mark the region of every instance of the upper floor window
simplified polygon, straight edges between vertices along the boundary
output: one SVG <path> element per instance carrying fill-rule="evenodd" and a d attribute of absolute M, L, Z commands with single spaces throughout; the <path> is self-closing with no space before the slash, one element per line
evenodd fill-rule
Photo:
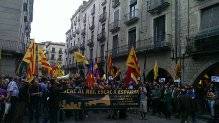
<path fill-rule="evenodd" d="M 27 3 L 24 3 L 23 6 L 23 11 L 27 11 Z"/>
<path fill-rule="evenodd" d="M 28 22 L 28 20 L 27 16 L 24 16 L 24 22 Z"/>
<path fill-rule="evenodd" d="M 119 10 L 116 10 L 114 13 L 114 22 L 118 22 L 119 20 Z"/>
<path fill-rule="evenodd" d="M 55 48 L 53 46 L 52 48 L 52 52 L 54 53 L 55 52 Z"/>
<path fill-rule="evenodd" d="M 155 47 L 161 47 L 162 45 L 165 40 L 165 15 L 158 17 L 154 19 L 154 43 Z"/>
<path fill-rule="evenodd" d="M 119 6 L 120 2 L 119 0 L 113 0 L 112 3 L 113 1 L 112 7 L 115 8 L 118 6 Z"/>
<path fill-rule="evenodd" d="M 55 60 L 55 55 L 53 54 L 51 54 L 51 60 Z"/>
<path fill-rule="evenodd" d="M 62 54 L 63 52 L 61 47 L 59 50 L 59 54 Z"/>
<path fill-rule="evenodd" d="M 131 29 L 128 31 L 128 37 L 129 49 L 133 47 L 136 47 L 136 28 L 135 27 Z"/>
<path fill-rule="evenodd" d="M 200 29 L 202 30 L 210 28 L 217 26 L 219 26 L 219 4 L 217 4 L 212 6 L 211 6 L 207 8 L 201 10 L 201 22 Z"/>

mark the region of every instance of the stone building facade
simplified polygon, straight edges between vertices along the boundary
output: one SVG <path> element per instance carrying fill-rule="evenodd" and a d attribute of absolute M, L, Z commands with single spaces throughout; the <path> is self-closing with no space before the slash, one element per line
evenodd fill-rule
<path fill-rule="evenodd" d="M 20 61 L 27 46 L 30 40 L 31 24 L 31 23 L 33 19 L 33 6 L 34 0 L 1 0 L 0 3 L 0 48 L 1 52 L 0 67 L 0 73 L 5 75 L 14 76 L 15 76 L 16 67 L 18 66 L 19 61 Z"/>
<path fill-rule="evenodd" d="M 153 67 L 156 61 L 159 67 L 159 78 L 166 78 L 167 81 L 175 81 L 175 68 L 177 63 L 181 64 L 181 80 L 185 83 L 191 83 L 199 81 L 206 74 L 210 77 L 219 75 L 218 61 L 219 57 L 214 53 L 218 53 L 218 36 L 219 0 L 89 0 L 88 2 L 84 2 L 79 8 L 76 13 L 72 16 L 71 20 L 72 24 L 70 30 L 66 33 L 67 41 L 66 45 L 68 50 L 68 54 L 71 54 L 75 51 L 79 50 L 86 55 L 89 60 L 100 62 L 105 69 L 107 54 L 113 54 L 113 64 L 119 67 L 124 76 L 126 69 L 126 62 L 129 49 L 133 46 L 136 50 L 141 68 L 142 75 L 148 80 L 153 80 Z M 67 66 L 71 66 L 73 68 L 77 68 L 73 58 L 68 56 L 67 60 L 68 62 Z"/>
<path fill-rule="evenodd" d="M 66 55 L 65 54 L 65 43 L 59 43 L 48 41 L 44 42 L 39 43 L 39 46 L 46 50 L 46 55 L 49 62 L 52 66 L 57 64 L 58 63 L 62 66 L 66 65 L 65 64 Z"/>

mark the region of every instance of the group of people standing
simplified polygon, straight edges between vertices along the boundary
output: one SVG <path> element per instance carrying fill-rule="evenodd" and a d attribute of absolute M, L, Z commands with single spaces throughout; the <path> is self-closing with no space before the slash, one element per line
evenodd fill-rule
<path fill-rule="evenodd" d="M 53 123 L 57 123 L 58 121 L 63 119 L 63 111 L 60 110 L 61 95 L 60 95 L 63 90 L 69 88 L 87 88 L 86 85 L 85 80 L 78 75 L 71 79 L 63 80 L 52 79 L 42 78 L 37 78 L 30 82 L 20 78 L 10 78 L 6 77 L 1 79 L 0 90 L 0 117 L 2 123 L 16 123 L 14 122 L 22 123 L 27 120 L 30 123 L 46 123 L 48 122 Z M 163 116 L 167 119 L 171 119 L 173 115 L 181 119 L 181 123 L 185 123 L 191 118 L 193 123 L 196 123 L 197 115 L 203 106 L 200 104 L 200 100 L 207 105 L 208 104 L 208 108 L 211 115 L 213 118 L 215 115 L 215 103 L 216 95 L 213 86 L 209 86 L 206 95 L 200 95 L 195 87 L 191 85 L 181 85 L 177 83 L 161 82 L 144 82 L 139 79 L 138 82 L 131 82 L 127 85 L 125 85 L 115 79 L 110 79 L 106 80 L 101 80 L 96 83 L 93 89 L 139 89 L 139 98 L 140 106 L 138 111 L 140 114 L 142 120 L 147 119 L 147 115 L 149 112 L 153 115 Z M 114 109 L 108 111 L 109 118 L 118 116 L 118 110 Z M 127 109 L 119 110 L 119 117 L 127 118 Z M 67 111 L 66 110 L 65 115 L 71 115 L 71 112 Z M 78 117 L 82 112 L 76 112 Z M 88 115 L 87 111 L 84 111 L 85 114 Z"/>
<path fill-rule="evenodd" d="M 43 118 L 43 123 L 48 123 L 46 122 L 50 121 L 50 123 L 56 123 L 58 122 L 57 118 L 58 116 L 59 102 L 59 90 L 58 85 L 55 81 L 54 79 L 47 80 L 43 78 L 41 79 L 34 79 L 33 81 L 29 82 L 23 79 L 17 78 L 2 78 L 1 80 L 0 93 L 0 106 L 1 104 L 0 114 L 1 122 L 4 123 L 14 123 L 16 122 L 21 123 L 25 122 L 34 123 L 39 123 Z"/>
<path fill-rule="evenodd" d="M 180 85 L 179 83 L 171 84 L 169 83 L 147 82 L 143 84 L 141 88 L 142 92 L 140 97 L 142 108 L 143 106 L 145 110 L 141 114 L 142 118 L 145 118 L 145 112 L 150 112 L 153 114 L 151 115 L 165 116 L 166 119 L 171 119 L 171 116 L 175 115 L 174 116 L 181 119 L 181 123 L 189 122 L 187 121 L 191 118 L 192 123 L 196 123 L 198 121 L 196 121 L 198 114 L 209 112 L 208 114 L 210 114 L 212 118 L 215 118 L 215 100 L 217 96 L 217 95 L 212 84 L 208 87 L 206 87 L 207 89 L 206 93 L 203 94 L 198 92 L 196 87 L 193 86 L 188 84 L 186 85 Z M 144 96 L 144 98 L 141 97 Z"/>

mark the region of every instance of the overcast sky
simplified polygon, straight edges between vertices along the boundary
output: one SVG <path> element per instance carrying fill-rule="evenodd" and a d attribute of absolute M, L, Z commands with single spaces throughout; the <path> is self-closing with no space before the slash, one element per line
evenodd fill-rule
<path fill-rule="evenodd" d="M 34 0 L 34 7 L 33 20 L 31 34 L 31 38 L 34 38 L 37 42 L 48 41 L 61 42 L 65 42 L 65 34 L 70 27 L 70 19 L 71 17 L 80 5 L 82 4 L 83 0 Z"/>

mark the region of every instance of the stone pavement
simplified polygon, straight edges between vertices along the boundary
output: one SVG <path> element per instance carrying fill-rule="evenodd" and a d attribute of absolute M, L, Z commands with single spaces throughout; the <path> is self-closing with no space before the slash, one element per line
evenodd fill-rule
<path fill-rule="evenodd" d="M 140 117 L 137 115 L 129 115 L 129 117 L 125 120 L 112 120 L 106 119 L 106 115 L 104 115 L 100 113 L 95 114 L 93 113 L 89 113 L 88 119 L 87 117 L 84 121 L 74 121 L 73 119 L 71 120 L 67 120 L 64 122 L 61 123 L 180 123 L 180 120 L 178 119 L 173 118 L 170 120 L 169 120 L 155 116 L 147 116 L 147 119 L 149 120 L 140 120 Z M 207 121 L 199 120 L 197 120 L 197 123 L 208 123 Z"/>

